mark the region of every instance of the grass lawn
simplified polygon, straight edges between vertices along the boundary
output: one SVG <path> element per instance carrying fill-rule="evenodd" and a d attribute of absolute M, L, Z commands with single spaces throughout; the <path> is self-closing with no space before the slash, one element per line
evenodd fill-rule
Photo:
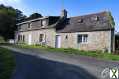
<path fill-rule="evenodd" d="M 13 57 L 11 51 L 0 47 L 0 79 L 10 79 L 11 75 L 13 71 L 14 66 L 15 66 L 14 62 L 14 58 Z"/>
<path fill-rule="evenodd" d="M 93 57 L 99 59 L 110 60 L 119 61 L 119 55 L 116 55 L 108 53 L 107 52 L 103 53 L 100 51 L 84 51 L 70 48 L 59 48 L 45 47 L 46 46 L 42 47 L 44 46 L 30 45 L 18 45 L 17 47 L 28 49 L 29 48 L 36 48 L 41 49 L 47 51 L 58 53 L 63 53 L 73 55 L 79 55 Z"/>

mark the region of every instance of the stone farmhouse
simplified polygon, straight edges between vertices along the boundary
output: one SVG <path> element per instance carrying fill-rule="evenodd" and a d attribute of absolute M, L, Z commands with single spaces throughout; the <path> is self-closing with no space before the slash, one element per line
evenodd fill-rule
<path fill-rule="evenodd" d="M 107 11 L 91 14 L 82 16 L 70 17 L 68 19 L 67 15 L 67 11 L 64 9 L 62 11 L 60 16 L 48 16 L 31 20 L 23 22 L 16 24 L 18 25 L 18 29 L 16 33 L 15 34 L 15 39 L 17 43 L 24 43 L 30 45 L 38 44 L 45 45 L 57 48 L 73 48 L 83 50 L 101 50 L 110 52 L 114 51 L 115 48 L 114 43 L 114 26 L 111 24 L 109 16 L 109 12 Z"/>

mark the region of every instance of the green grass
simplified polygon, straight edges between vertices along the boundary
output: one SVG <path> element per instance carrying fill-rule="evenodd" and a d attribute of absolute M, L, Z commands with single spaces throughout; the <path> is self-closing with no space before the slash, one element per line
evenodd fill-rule
<path fill-rule="evenodd" d="M 14 65 L 15 67 L 14 60 L 14 59 L 11 53 L 11 51 L 0 47 L 0 79 L 10 79 L 11 75 L 13 71 Z"/>
<path fill-rule="evenodd" d="M 52 52 L 57 53 L 63 53 L 73 55 L 79 55 L 93 57 L 98 59 L 111 60 L 115 61 L 119 61 L 119 55 L 115 55 L 110 53 L 104 52 L 106 53 L 102 53 L 102 51 L 85 51 L 71 48 L 55 48 L 44 46 L 30 45 L 18 45 L 17 47 L 23 48 L 27 49 L 32 48 L 42 49 L 43 50 Z"/>

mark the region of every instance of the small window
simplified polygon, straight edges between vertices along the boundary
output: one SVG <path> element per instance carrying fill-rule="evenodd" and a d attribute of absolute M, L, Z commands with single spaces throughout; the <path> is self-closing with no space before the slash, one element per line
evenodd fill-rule
<path fill-rule="evenodd" d="M 77 38 L 78 42 L 78 43 L 82 43 L 82 35 L 78 35 L 78 40 Z"/>
<path fill-rule="evenodd" d="M 20 41 L 20 35 L 18 35 L 18 41 Z"/>
<path fill-rule="evenodd" d="M 79 23 L 83 23 L 83 19 L 79 19 L 78 22 Z"/>
<path fill-rule="evenodd" d="M 28 23 L 28 28 L 31 28 L 32 23 Z"/>
<path fill-rule="evenodd" d="M 88 35 L 86 34 L 81 34 L 83 35 L 78 35 L 77 40 L 78 43 L 86 43 L 88 40 Z"/>
<path fill-rule="evenodd" d="M 87 42 L 88 36 L 89 35 L 83 35 L 83 42 Z"/>
<path fill-rule="evenodd" d="M 39 42 L 43 42 L 44 34 L 40 34 L 39 38 Z"/>
<path fill-rule="evenodd" d="M 25 41 L 25 35 L 22 36 L 22 41 Z"/>
<path fill-rule="evenodd" d="M 94 16 L 93 15 L 92 20 L 97 21 L 99 20 L 99 17 L 98 16 Z"/>
<path fill-rule="evenodd" d="M 18 35 L 18 41 L 22 41 L 22 35 Z"/>
<path fill-rule="evenodd" d="M 68 39 L 68 35 L 66 35 L 65 39 Z"/>
<path fill-rule="evenodd" d="M 46 20 L 42 20 L 41 22 L 41 26 L 46 26 Z"/>

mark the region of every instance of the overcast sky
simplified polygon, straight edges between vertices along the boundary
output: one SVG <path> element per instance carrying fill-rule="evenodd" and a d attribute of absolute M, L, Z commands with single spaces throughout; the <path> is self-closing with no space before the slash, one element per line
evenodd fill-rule
<path fill-rule="evenodd" d="M 28 16 L 33 13 L 37 12 L 40 13 L 45 16 L 54 15 L 60 15 L 60 12 L 63 6 L 68 12 L 68 15 L 69 17 L 74 16 L 78 16 L 88 14 L 100 12 L 105 11 L 111 11 L 116 23 L 116 30 L 119 31 L 119 10 L 118 12 L 119 8 L 119 0 L 63 0 L 65 1 L 61 0 L 0 0 L 0 4 L 2 4 L 6 5 L 11 6 L 20 10 L 23 11 L 24 14 Z"/>

